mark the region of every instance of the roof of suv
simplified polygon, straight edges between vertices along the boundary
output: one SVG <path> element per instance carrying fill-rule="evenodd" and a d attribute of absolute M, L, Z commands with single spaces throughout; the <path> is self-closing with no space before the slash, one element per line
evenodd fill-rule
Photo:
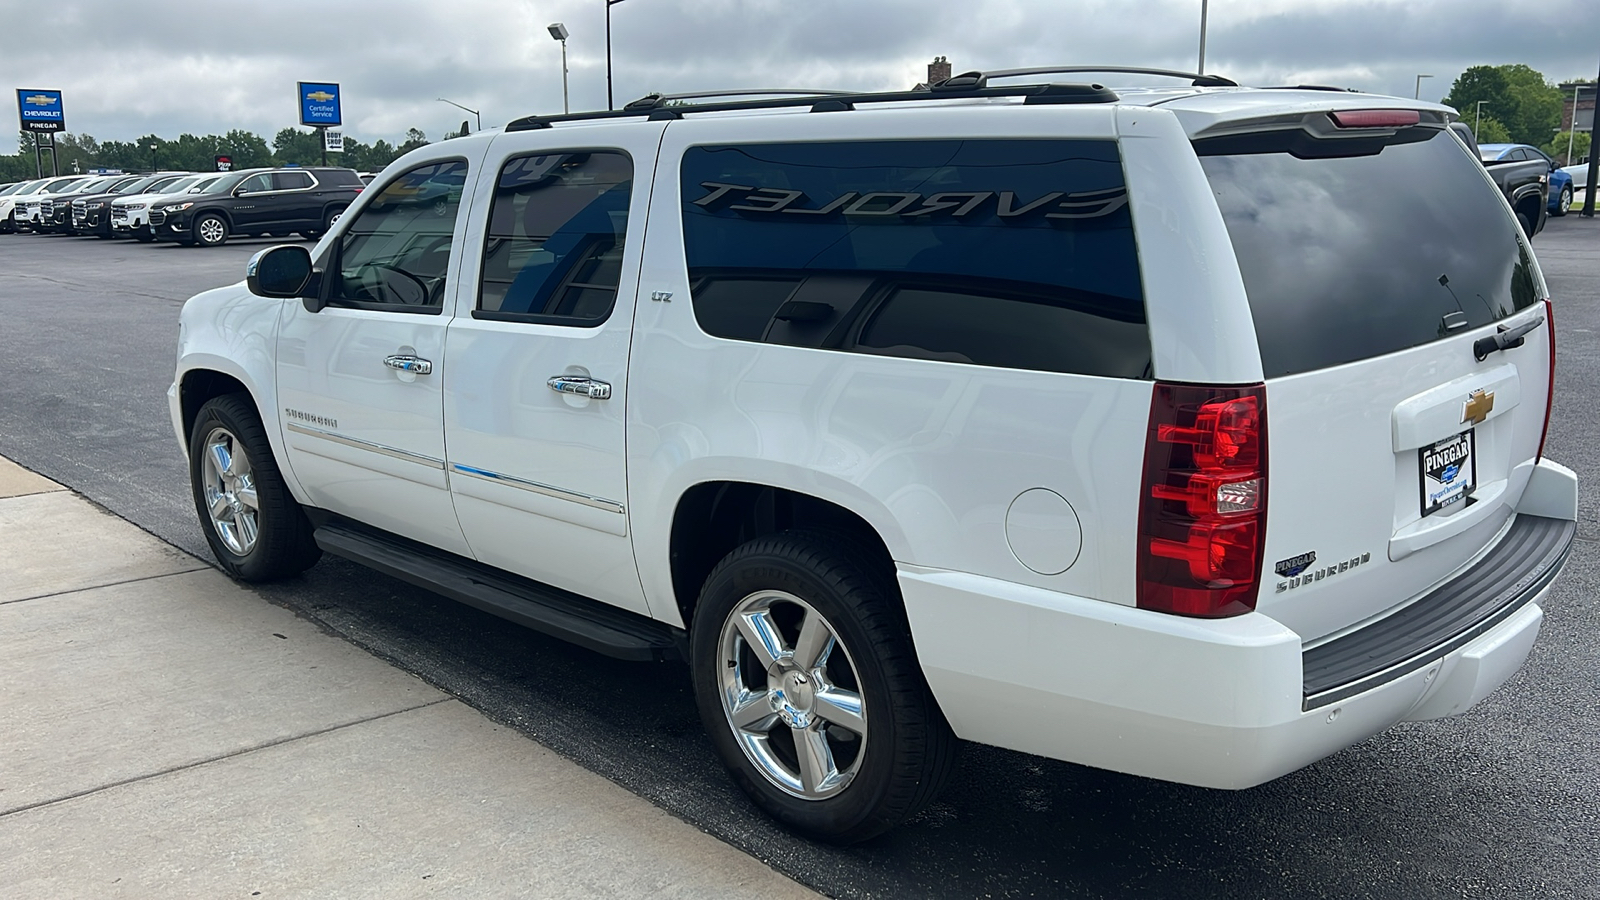
<path fill-rule="evenodd" d="M 1233 128 L 1241 119 L 1271 127 L 1274 121 L 1289 122 L 1307 114 L 1342 109 L 1418 110 L 1424 120 L 1442 125 L 1453 119 L 1454 109 L 1440 104 L 1313 85 L 1262 88 L 1240 86 L 1220 76 L 1147 69 L 1069 67 L 966 73 L 921 90 L 875 93 L 784 90 L 751 90 L 668 95 L 652 94 L 634 101 L 617 110 L 519 118 L 505 126 L 506 131 L 536 130 L 567 122 L 679 119 L 693 113 L 746 114 L 852 111 L 861 103 L 880 107 L 957 108 L 1002 105 L 1064 105 L 1161 106 L 1176 112 L 1190 136 L 1198 136 L 1225 121 Z M 1107 87 L 1101 83 L 1053 81 L 992 85 L 989 79 L 1009 79 L 1054 73 L 1123 73 L 1174 77 L 1192 80 L 1190 85 L 1167 87 Z"/>

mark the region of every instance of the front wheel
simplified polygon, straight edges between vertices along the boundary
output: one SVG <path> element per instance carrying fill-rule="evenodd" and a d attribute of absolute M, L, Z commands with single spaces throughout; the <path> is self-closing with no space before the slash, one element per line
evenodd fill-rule
<path fill-rule="evenodd" d="M 892 570 L 830 534 L 793 530 L 749 542 L 727 555 L 708 578 L 694 615 L 691 658 L 698 710 L 732 777 L 760 807 L 792 828 L 821 839 L 846 843 L 869 839 L 902 823 L 933 800 L 952 767 L 955 741 L 923 678 L 895 592 Z"/>
<path fill-rule="evenodd" d="M 277 466 L 263 426 L 247 394 L 232 394 L 209 400 L 198 413 L 190 437 L 190 473 L 194 502 L 208 542 L 223 570 L 238 580 L 255 582 L 275 580 L 297 574 L 315 563 L 322 553 L 312 537 L 312 526 L 288 489 Z"/>

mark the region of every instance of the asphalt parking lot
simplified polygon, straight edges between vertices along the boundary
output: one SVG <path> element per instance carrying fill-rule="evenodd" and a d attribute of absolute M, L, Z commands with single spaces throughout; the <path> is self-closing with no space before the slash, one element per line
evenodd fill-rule
<path fill-rule="evenodd" d="M 1534 244 L 1556 300 L 1559 387 L 1546 455 L 1576 469 L 1583 480 L 1579 542 L 1549 601 L 1544 627 L 1529 664 L 1501 691 L 1464 717 L 1403 725 L 1290 776 L 1242 793 L 1213 792 L 1092 770 L 972 745 L 940 802 L 912 824 L 866 845 L 841 850 L 800 840 L 770 824 L 726 779 L 696 718 L 686 671 L 679 666 L 620 663 L 565 645 L 330 557 L 300 578 L 257 591 L 264 602 L 284 607 L 404 670 L 814 888 L 836 897 L 1597 897 L 1600 893 L 1600 611 L 1595 596 L 1600 574 L 1600 422 L 1591 410 L 1600 404 L 1600 220 L 1555 219 Z M 214 250 L 46 236 L 0 236 L 0 315 L 9 364 L 0 384 L 0 453 L 72 488 L 173 544 L 209 559 L 189 501 L 184 460 L 170 429 L 164 395 L 171 378 L 178 309 L 187 295 L 240 278 L 248 255 L 274 241 L 240 240 Z"/>

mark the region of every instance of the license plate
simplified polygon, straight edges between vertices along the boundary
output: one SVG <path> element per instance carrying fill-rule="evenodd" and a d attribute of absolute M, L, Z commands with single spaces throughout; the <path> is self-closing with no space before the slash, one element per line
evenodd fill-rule
<path fill-rule="evenodd" d="M 1467 501 L 1475 487 L 1476 480 L 1474 431 L 1469 429 L 1454 436 L 1418 450 L 1421 474 L 1421 516 L 1427 516 L 1446 510 L 1454 510 Z"/>

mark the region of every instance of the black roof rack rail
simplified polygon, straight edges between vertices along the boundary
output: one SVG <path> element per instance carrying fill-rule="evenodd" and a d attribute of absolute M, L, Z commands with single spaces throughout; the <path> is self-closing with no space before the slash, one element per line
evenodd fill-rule
<path fill-rule="evenodd" d="M 688 113 L 696 113 L 808 107 L 815 112 L 852 110 L 858 103 L 915 102 L 934 100 L 1021 97 L 1028 104 L 1072 104 L 1116 102 L 1119 98 L 1115 92 L 1099 84 L 1036 84 L 988 87 L 980 77 L 975 83 L 951 84 L 964 76 L 957 76 L 927 90 L 916 90 L 868 93 L 796 91 L 721 91 L 699 95 L 713 98 L 721 96 L 768 95 L 765 99 L 697 103 L 685 102 L 697 96 L 650 94 L 627 103 L 622 109 L 543 116 L 529 116 L 509 122 L 504 130 L 511 132 L 550 128 L 554 123 L 642 117 L 647 120 L 677 119 Z"/>
<path fill-rule="evenodd" d="M 1005 78 L 1049 74 L 1092 74 L 1099 73 L 1152 75 L 1188 79 L 1197 87 L 1239 87 L 1237 82 L 1222 76 L 1201 74 L 1168 69 L 1112 66 L 1074 66 L 1068 67 L 1050 66 L 981 72 L 970 72 L 950 79 L 946 82 L 975 77 L 983 81 L 993 78 Z"/>
<path fill-rule="evenodd" d="M 1360 89 L 1344 87 L 1310 84 L 1300 84 L 1296 85 L 1282 85 L 1259 88 L 1265 90 L 1298 90 L 1340 92 L 1361 93 Z"/>

